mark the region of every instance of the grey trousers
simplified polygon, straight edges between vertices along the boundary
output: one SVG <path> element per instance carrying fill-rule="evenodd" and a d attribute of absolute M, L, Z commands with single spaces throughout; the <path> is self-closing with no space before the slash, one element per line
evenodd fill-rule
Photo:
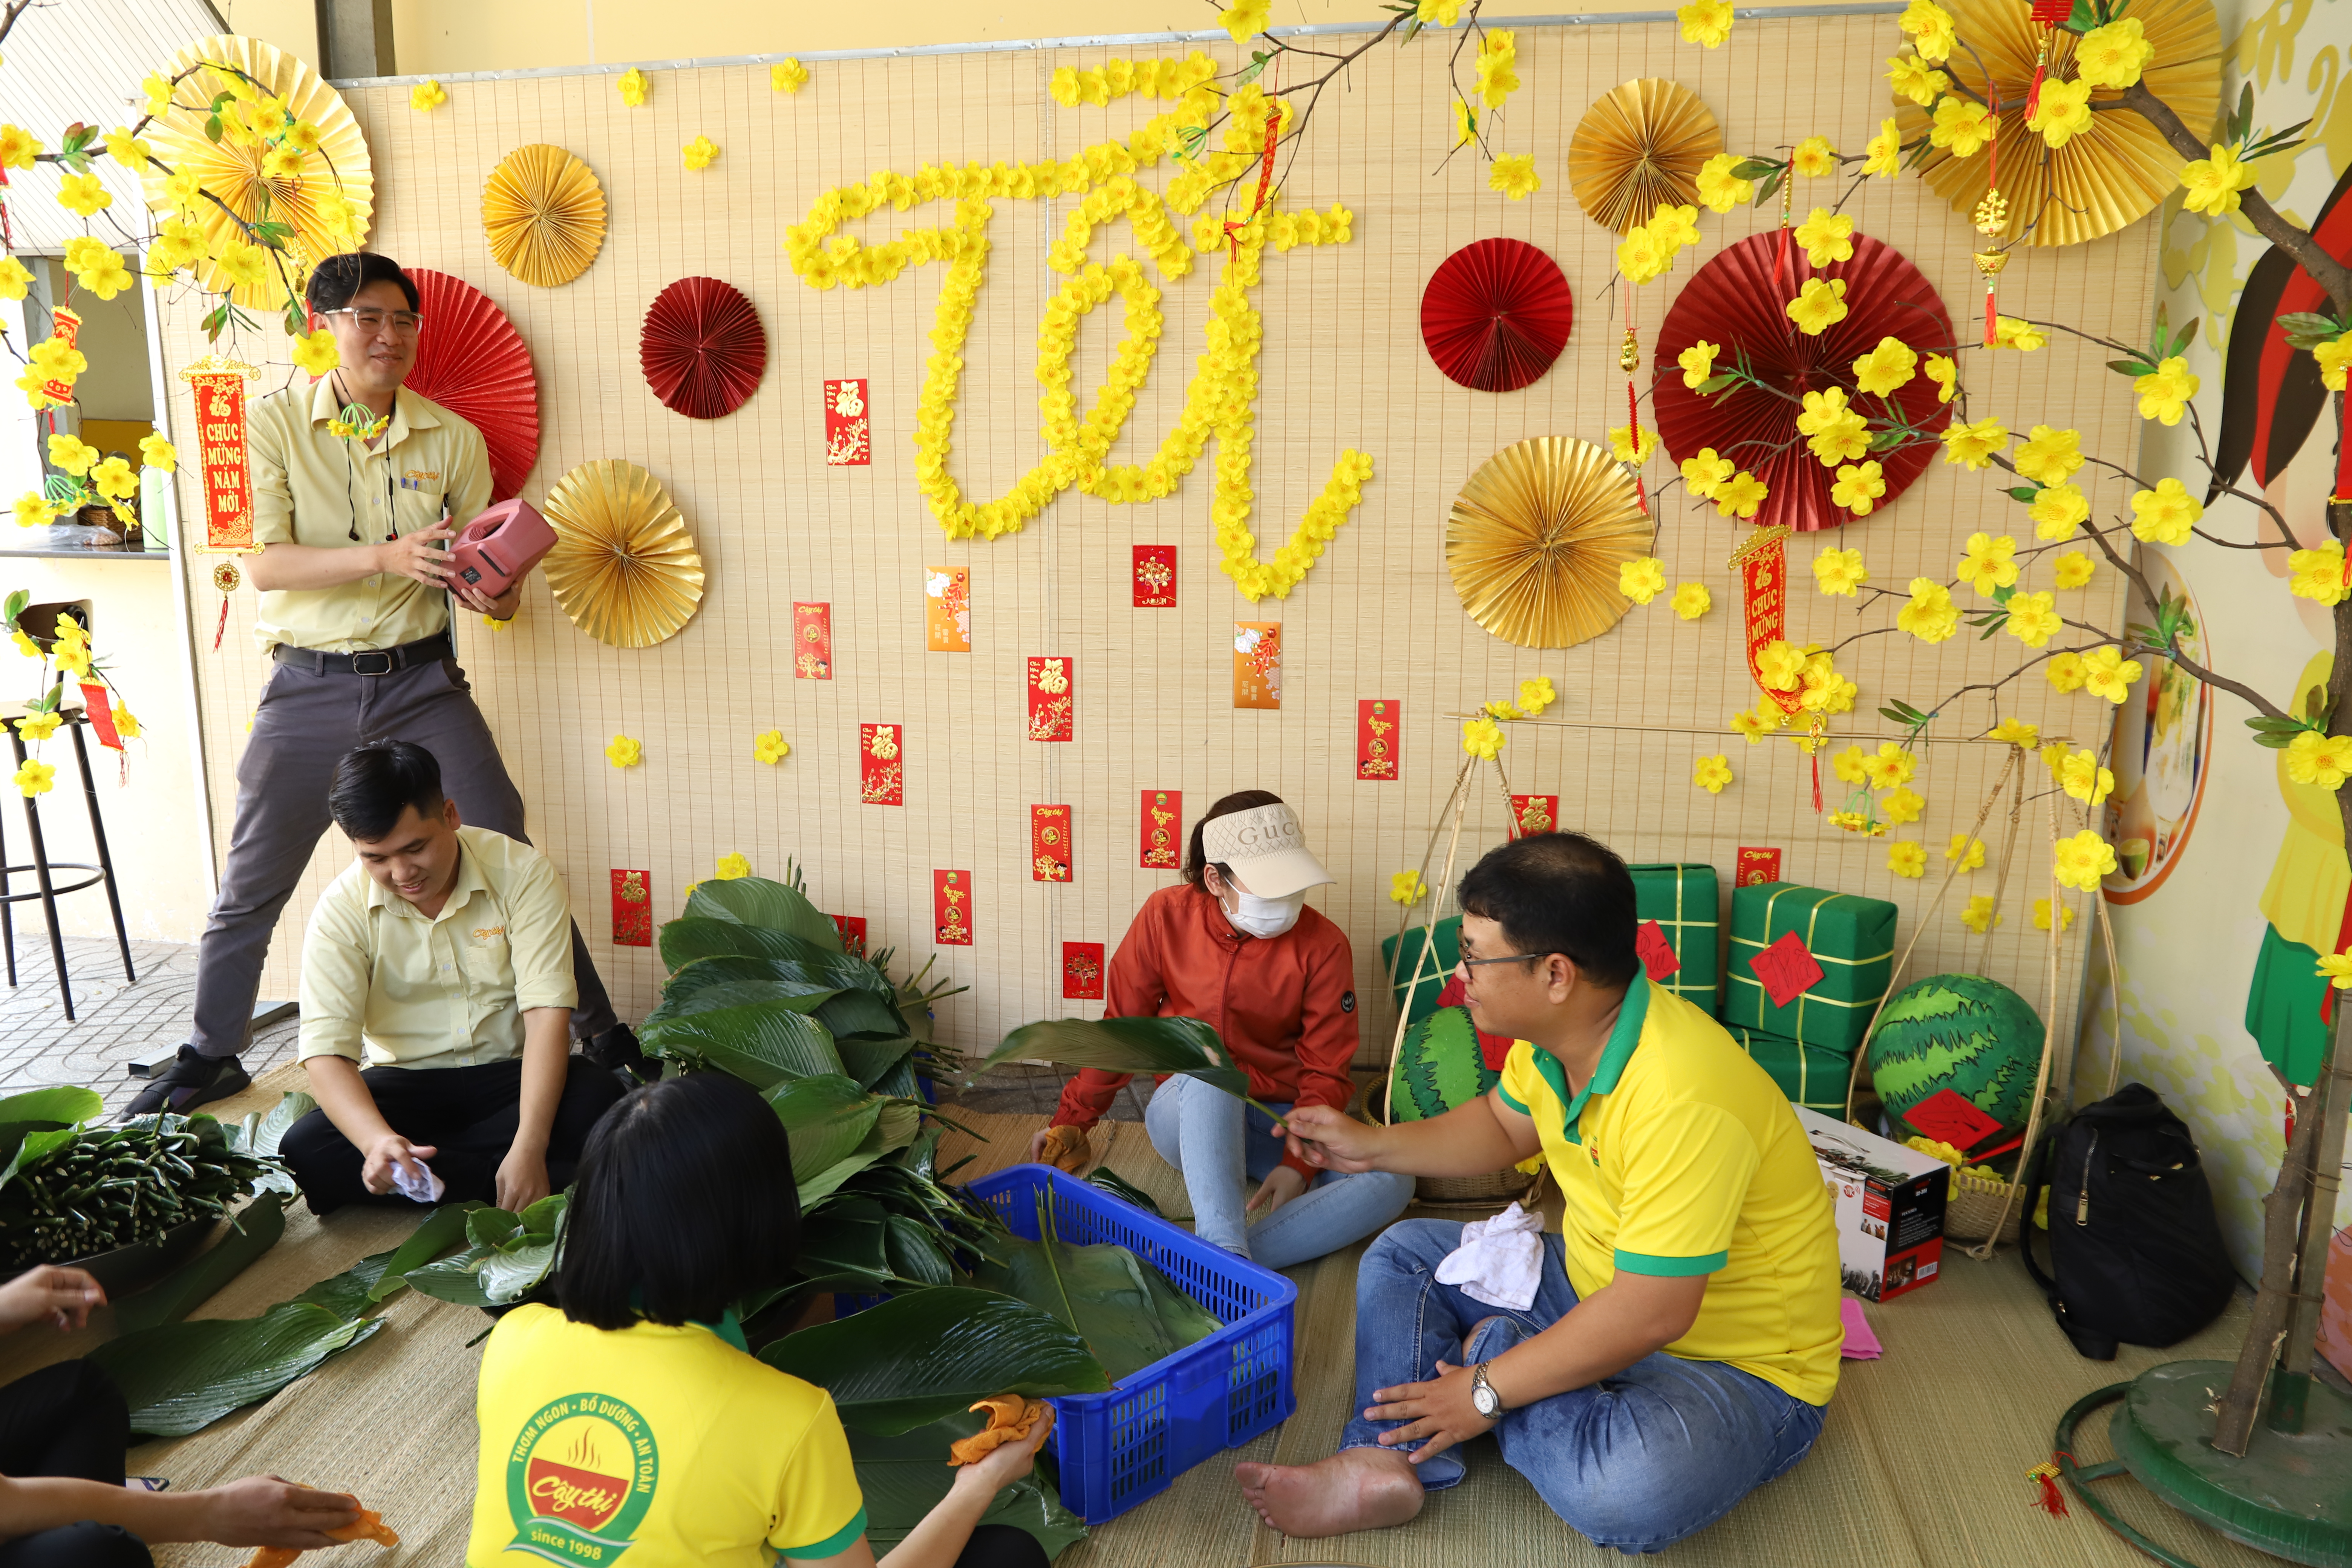
<path fill-rule="evenodd" d="M 399 738 L 425 747 L 440 763 L 446 794 L 458 805 L 461 821 L 525 841 L 523 805 L 455 658 L 376 676 L 323 672 L 277 662 L 267 678 L 239 769 L 236 815 L 221 889 L 199 945 L 192 1041 L 202 1056 L 237 1056 L 246 1047 L 262 967 L 280 913 L 331 822 L 327 796 L 334 767 L 346 752 L 365 741 Z M 612 1027 L 618 1020 L 574 921 L 572 944 L 579 999 L 572 1016 L 573 1034 L 586 1040 Z"/>

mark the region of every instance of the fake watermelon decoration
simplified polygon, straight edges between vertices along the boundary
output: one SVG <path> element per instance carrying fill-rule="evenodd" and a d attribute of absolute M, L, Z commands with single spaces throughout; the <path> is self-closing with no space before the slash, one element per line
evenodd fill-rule
<path fill-rule="evenodd" d="M 1948 973 L 1916 981 L 1889 999 L 1865 1049 L 1874 1086 L 1893 1121 L 1916 1106 L 1948 1089 L 2011 1131 L 2026 1122 L 2042 1048 L 2044 1026 L 2030 1005 L 2008 986 L 1981 976 Z"/>
<path fill-rule="evenodd" d="M 1389 1092 L 1388 1120 L 1398 1122 L 1434 1118 L 1493 1089 L 1500 1080 L 1499 1061 L 1491 1067 L 1466 1006 L 1444 1005 L 1409 1027 L 1399 1047 Z"/>

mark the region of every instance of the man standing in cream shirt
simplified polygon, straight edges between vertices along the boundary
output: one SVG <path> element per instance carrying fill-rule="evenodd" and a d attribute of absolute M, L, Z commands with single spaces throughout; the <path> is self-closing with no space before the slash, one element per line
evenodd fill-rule
<path fill-rule="evenodd" d="M 272 663 L 238 765 L 237 804 L 219 892 L 199 945 L 191 1038 L 128 1107 L 131 1113 L 186 1112 L 247 1086 L 242 1063 L 262 968 L 278 917 L 327 828 L 327 778 L 350 747 L 379 737 L 415 742 L 435 752 L 451 796 L 470 823 L 526 842 L 524 805 L 457 659 L 451 624 L 453 604 L 503 622 L 514 615 L 520 584 L 494 598 L 447 581 L 447 541 L 488 504 L 492 484 L 483 436 L 469 423 L 405 387 L 424 328 L 415 286 L 390 258 L 364 251 L 322 258 L 305 288 L 310 326 L 331 331 L 341 362 L 313 386 L 290 386 L 254 405 L 250 433 L 256 554 L 247 568 L 259 595 L 257 637 Z M 606 1067 L 641 1067 L 635 1037 L 618 1019 L 577 931 L 569 939 L 577 1000 L 571 1029 Z M 344 408 L 361 407 L 372 417 L 361 430 L 345 435 Z"/>
<path fill-rule="evenodd" d="M 431 753 L 409 742 L 385 740 L 352 749 L 337 766 L 329 799 L 335 822 L 353 842 L 357 858 L 314 907 L 302 959 L 300 1055 L 320 1108 L 289 1128 L 279 1149 L 316 1214 L 353 1203 L 479 1199 L 515 1212 L 568 1184 L 591 1127 L 624 1091 L 614 1075 L 568 1053 L 567 1031 L 573 1003 L 568 899 L 551 867 L 528 844 L 461 823 Z"/>

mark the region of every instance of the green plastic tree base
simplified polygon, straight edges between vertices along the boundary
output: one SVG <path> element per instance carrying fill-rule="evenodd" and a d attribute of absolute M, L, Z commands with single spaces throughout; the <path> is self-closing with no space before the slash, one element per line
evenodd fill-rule
<path fill-rule="evenodd" d="M 2302 1432 L 2289 1436 L 2258 1422 L 2248 1455 L 2239 1459 L 2210 1447 L 2213 1409 L 2233 1370 L 2228 1362 L 2199 1361 L 2160 1364 L 2130 1384 L 2117 1384 L 2086 1396 L 2065 1413 L 2055 1436 L 2062 1479 L 2095 1515 L 2134 1545 L 2173 1568 L 2195 1568 L 2124 1523 L 2084 1483 L 2126 1473 L 2159 1500 L 2239 1542 L 2309 1568 L 2352 1568 L 2352 1402 L 2323 1384 L 2310 1383 Z M 2075 1430 L 2093 1409 L 2121 1400 L 2108 1427 L 2116 1459 L 2085 1467 L 2071 1458 Z"/>

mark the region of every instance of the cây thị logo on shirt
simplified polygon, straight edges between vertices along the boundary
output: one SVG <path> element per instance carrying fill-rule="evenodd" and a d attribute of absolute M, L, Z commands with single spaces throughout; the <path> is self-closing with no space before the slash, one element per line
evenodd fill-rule
<path fill-rule="evenodd" d="M 550 1403 L 527 1421 L 509 1451 L 507 1500 L 518 1533 L 508 1550 L 523 1551 L 563 1564 L 613 1564 L 626 1552 L 654 1498 L 658 1476 L 658 1450 L 650 1426 L 633 1407 L 610 1396 L 585 1392 Z"/>

